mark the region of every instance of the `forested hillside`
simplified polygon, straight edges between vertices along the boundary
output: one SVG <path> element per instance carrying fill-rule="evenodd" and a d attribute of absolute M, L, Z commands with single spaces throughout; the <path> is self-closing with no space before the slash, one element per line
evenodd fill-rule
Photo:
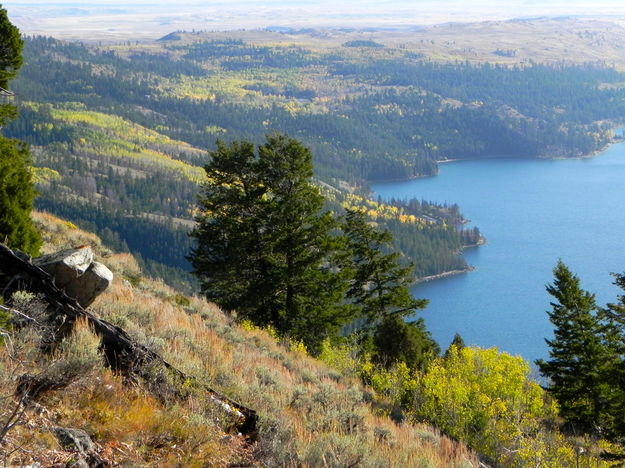
<path fill-rule="evenodd" d="M 598 65 L 571 66 L 528 65 L 515 67 L 433 62 L 410 49 L 363 42 L 307 47 L 285 43 L 258 44 L 201 33 L 173 33 L 156 42 L 94 46 L 40 37 L 26 39 L 22 72 L 14 84 L 21 116 L 5 128 L 5 134 L 31 143 L 41 192 L 37 207 L 59 214 L 97 232 L 111 246 L 138 254 L 148 272 L 173 280 L 189 267 L 184 257 L 191 245 L 186 235 L 191 226 L 201 169 L 218 139 L 261 141 L 268 132 L 279 131 L 301 140 L 314 154 L 316 175 L 326 188 L 329 207 L 337 210 L 350 205 L 366 205 L 371 217 L 394 233 L 396 245 L 415 266 L 416 276 L 430 276 L 446 271 L 468 269 L 458 251 L 481 240 L 478 230 L 457 231 L 462 218 L 457 207 L 439 207 L 423 201 L 397 201 L 385 206 L 367 198 L 366 184 L 370 181 L 407 178 L 437 173 L 437 161 L 457 158 L 577 156 L 594 152 L 611 140 L 611 127 L 625 115 L 625 75 Z"/>
<path fill-rule="evenodd" d="M 317 173 L 325 179 L 337 177 L 352 181 L 379 180 L 435 174 L 437 160 L 488 156 L 503 157 L 578 156 L 597 150 L 607 142 L 610 128 L 600 123 L 610 119 L 623 119 L 625 91 L 619 85 L 625 78 L 621 73 L 598 65 L 574 66 L 546 66 L 535 64 L 513 67 L 459 63 L 436 63 L 402 49 L 343 46 L 319 50 L 285 45 L 259 46 L 234 39 L 208 40 L 200 34 L 173 34 L 156 43 L 95 48 L 37 37 L 27 41 L 25 52 L 26 61 L 20 80 L 14 85 L 24 100 L 55 103 L 73 101 L 116 114 L 176 139 L 204 148 L 213 148 L 215 138 L 260 140 L 268 130 L 277 130 L 291 134 L 310 146 L 315 154 Z"/>

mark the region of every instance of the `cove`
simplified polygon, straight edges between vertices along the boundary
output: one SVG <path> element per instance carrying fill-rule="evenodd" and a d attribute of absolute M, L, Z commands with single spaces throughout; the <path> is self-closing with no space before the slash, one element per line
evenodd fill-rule
<path fill-rule="evenodd" d="M 531 362 L 536 359 L 547 357 L 548 349 L 544 339 L 552 337 L 552 328 L 546 313 L 551 297 L 545 292 L 545 285 L 553 280 L 552 269 L 560 257 L 580 278 L 582 287 L 597 294 L 598 304 L 614 301 L 620 290 L 612 284 L 611 272 L 625 272 L 625 143 L 618 143 L 593 158 L 552 160 L 532 159 L 491 159 L 441 163 L 439 176 L 400 182 L 376 184 L 371 189 L 383 198 L 416 198 L 439 202 L 458 203 L 464 215 L 480 228 L 487 241 L 485 245 L 465 251 L 464 256 L 475 271 L 415 285 L 412 290 L 415 296 L 429 299 L 429 307 L 420 312 L 433 336 L 444 351 L 457 331 L 467 343 L 483 347 L 497 346 L 502 351 L 520 355 Z"/>

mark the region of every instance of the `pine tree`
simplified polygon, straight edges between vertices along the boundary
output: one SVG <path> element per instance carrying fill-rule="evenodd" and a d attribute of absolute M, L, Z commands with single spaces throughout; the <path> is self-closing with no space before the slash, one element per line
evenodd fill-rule
<path fill-rule="evenodd" d="M 34 226 L 30 217 L 35 196 L 30 165 L 28 148 L 21 142 L 0 137 L 0 242 L 4 242 L 13 248 L 19 249 L 31 255 L 37 255 L 41 243 L 41 238 Z M 6 10 L 0 8 L 0 87 L 7 88 L 9 80 L 14 77 L 22 62 L 21 52 L 23 44 L 18 29 L 9 22 Z M 0 105 L 0 125 L 4 125 L 8 119 L 16 115 L 15 108 L 10 104 Z"/>
<path fill-rule="evenodd" d="M 413 265 L 401 265 L 399 253 L 392 252 L 392 235 L 388 230 L 379 231 L 369 224 L 364 213 L 356 209 L 347 209 L 343 228 L 347 241 L 347 249 L 352 257 L 354 277 L 347 296 L 359 310 L 357 315 L 366 319 L 369 325 L 380 321 L 391 315 L 405 317 L 413 314 L 415 310 L 424 308 L 427 304 L 427 300 L 412 298 L 409 288 L 413 280 Z"/>
<path fill-rule="evenodd" d="M 261 178 L 264 185 L 270 188 L 266 195 L 267 205 L 265 222 L 266 228 L 265 234 L 271 255 L 271 268 L 264 280 L 267 291 L 272 291 L 271 299 L 268 303 L 271 317 L 279 317 L 273 321 L 279 331 L 287 332 L 313 346 L 317 345 L 327 336 L 333 334 L 353 317 L 343 302 L 346 285 L 342 272 L 337 270 L 334 259 L 339 241 L 329 234 L 337 226 L 332 213 L 324 210 L 324 199 L 319 190 L 311 181 L 313 174 L 312 153 L 299 142 L 284 135 L 275 134 L 267 137 L 267 143 L 259 148 L 259 162 Z"/>
<path fill-rule="evenodd" d="M 265 249 L 264 239 L 261 233 L 266 203 L 263 198 L 268 188 L 261 184 L 257 171 L 257 160 L 253 146 L 250 142 L 232 143 L 229 147 L 219 141 L 217 150 L 211 153 L 211 160 L 205 167 L 207 179 L 202 188 L 198 201 L 201 211 L 196 218 L 197 226 L 191 234 L 197 243 L 189 258 L 200 281 L 202 293 L 226 310 L 237 310 L 242 317 L 254 316 L 255 322 L 264 325 L 271 323 L 271 317 L 259 316 L 257 309 L 262 293 L 261 278 L 270 265 L 262 255 Z"/>
<path fill-rule="evenodd" d="M 607 370 L 605 384 L 607 388 L 608 402 L 606 421 L 606 436 L 611 439 L 622 443 L 625 438 L 625 421 L 622 417 L 625 413 L 625 295 L 621 294 L 615 303 L 608 303 L 606 307 L 600 310 L 600 316 L 604 325 L 603 332 L 603 341 L 610 354 L 605 366 Z M 625 292 L 625 274 L 613 274 L 615 279 L 614 284 Z"/>
<path fill-rule="evenodd" d="M 405 318 L 426 306 L 428 300 L 412 298 L 409 287 L 412 281 L 413 265 L 400 265 L 399 254 L 392 252 L 392 236 L 388 230 L 380 231 L 369 224 L 364 213 L 356 209 L 347 209 L 343 229 L 346 240 L 346 249 L 351 258 L 352 281 L 347 295 L 362 326 L 360 332 L 364 348 L 369 341 L 373 346 L 373 358 L 388 367 L 402 360 L 410 367 L 423 369 L 428 361 L 439 353 L 439 347 L 427 331 L 422 318 L 406 323 Z"/>
<path fill-rule="evenodd" d="M 412 321 L 405 321 L 401 316 L 391 315 L 386 317 L 377 324 L 373 332 L 373 342 L 375 349 L 374 360 L 388 367 L 399 362 L 403 362 L 410 368 L 424 371 L 429 363 L 439 354 L 440 349 L 427 330 L 423 319 L 419 318 Z"/>
<path fill-rule="evenodd" d="M 452 353 L 452 348 L 455 348 L 457 352 L 466 347 L 465 343 L 463 339 L 459 333 L 455 333 L 454 337 L 453 337 L 452 341 L 445 352 L 443 357 L 446 359 L 450 357 Z"/>
<path fill-rule="evenodd" d="M 19 249 L 31 255 L 36 255 L 42 242 L 40 236 L 33 225 L 30 215 L 35 194 L 33 187 L 31 171 L 28 165 L 28 150 L 24 143 L 0 137 L 0 242 L 6 243 L 9 247 Z"/>
<path fill-rule="evenodd" d="M 554 270 L 555 281 L 547 287 L 547 292 L 556 299 L 551 304 L 552 310 L 547 313 L 554 326 L 554 339 L 546 340 L 549 347 L 550 359 L 536 361 L 542 375 L 549 379 L 548 389 L 558 402 L 562 415 L 572 429 L 593 432 L 600 430 L 603 426 L 606 415 L 607 395 L 608 388 L 605 384 L 606 364 L 610 359 L 610 352 L 602 342 L 602 326 L 598 318 L 594 295 L 580 288 L 580 279 L 570 271 L 560 260 Z"/>
<path fill-rule="evenodd" d="M 0 8 L 0 87 L 7 89 L 9 80 L 14 78 L 22 63 L 22 57 L 21 53 L 23 46 L 23 41 L 21 38 L 19 30 L 9 21 L 6 9 Z"/>
<path fill-rule="evenodd" d="M 199 201 L 201 212 L 196 219 L 198 223 L 192 234 L 197 243 L 189 258 L 205 295 L 227 310 L 236 310 L 239 317 L 248 319 L 261 326 L 271 325 L 280 333 L 304 341 L 313 351 L 325 337 L 335 334 L 341 326 L 351 320 L 352 316 L 343 302 L 346 285 L 342 273 L 336 269 L 333 260 L 337 240 L 329 234 L 336 224 L 330 212 L 323 212 L 324 199 L 312 182 L 312 154 L 296 140 L 278 134 L 268 136 L 266 143 L 257 149 L 249 142 L 235 143 L 227 146 L 221 142 L 206 167 L 207 181 L 203 186 Z"/>

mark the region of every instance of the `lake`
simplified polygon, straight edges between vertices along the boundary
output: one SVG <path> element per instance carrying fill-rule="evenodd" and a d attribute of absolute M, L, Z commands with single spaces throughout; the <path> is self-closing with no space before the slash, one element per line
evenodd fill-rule
<path fill-rule="evenodd" d="M 489 347 L 495 346 L 504 351 L 520 355 L 529 360 L 548 356 L 544 337 L 551 337 L 552 329 L 546 313 L 550 308 L 550 298 L 544 287 L 553 280 L 552 269 L 560 257 L 581 279 L 582 287 L 597 294 L 598 304 L 614 301 L 619 291 L 612 283 L 610 272 L 625 272 L 625 143 L 618 143 L 594 158 L 559 160 L 515 159 L 502 160 L 490 159 L 455 162 L 440 164 L 440 175 L 416 180 L 373 185 L 374 192 L 384 198 L 417 198 L 438 202 L 459 203 L 462 213 L 488 238 L 485 245 L 465 251 L 464 256 L 476 271 L 415 285 L 413 291 L 414 296 L 428 298 L 431 303 L 420 314 L 444 351 L 455 332 L 459 332 L 467 344 Z"/>

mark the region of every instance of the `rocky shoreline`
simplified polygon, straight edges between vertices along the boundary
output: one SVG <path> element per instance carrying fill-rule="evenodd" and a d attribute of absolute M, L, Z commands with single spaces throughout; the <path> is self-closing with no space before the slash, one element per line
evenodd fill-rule
<path fill-rule="evenodd" d="M 469 272 L 475 270 L 475 267 L 470 266 L 464 269 L 446 271 L 435 275 L 427 276 L 416 278 L 415 283 L 416 284 L 427 282 L 448 277 Z"/>
<path fill-rule="evenodd" d="M 427 282 L 448 277 L 469 272 L 475 270 L 476 268 L 472 266 L 468 266 L 467 268 L 454 270 L 445 271 L 435 275 L 425 276 L 416 278 L 414 284 L 418 284 L 423 282 Z M 478 247 L 486 243 L 486 238 L 482 237 L 477 243 L 463 246 L 461 250 Z"/>

